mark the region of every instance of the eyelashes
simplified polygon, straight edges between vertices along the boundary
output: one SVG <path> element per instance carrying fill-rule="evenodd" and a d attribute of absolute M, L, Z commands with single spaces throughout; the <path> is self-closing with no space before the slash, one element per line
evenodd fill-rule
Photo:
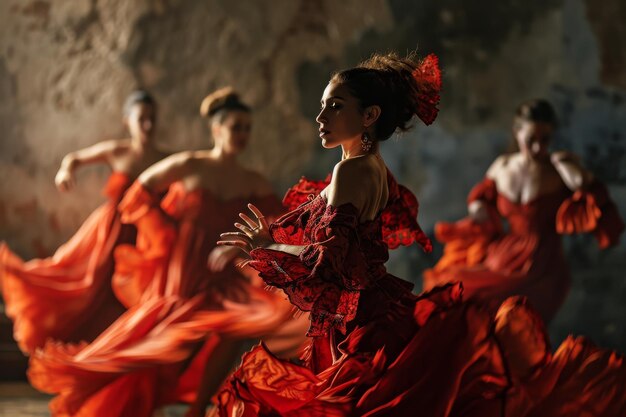
<path fill-rule="evenodd" d="M 336 110 L 341 109 L 341 105 L 335 102 L 331 103 L 326 107 L 329 107 Z M 320 110 L 324 110 L 325 106 L 323 104 L 320 106 Z"/>

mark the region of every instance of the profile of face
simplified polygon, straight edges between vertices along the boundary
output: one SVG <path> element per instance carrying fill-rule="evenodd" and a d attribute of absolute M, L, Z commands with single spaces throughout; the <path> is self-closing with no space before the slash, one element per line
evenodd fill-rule
<path fill-rule="evenodd" d="M 136 103 L 131 108 L 129 113 L 125 117 L 124 121 L 132 137 L 138 139 L 143 143 L 148 142 L 154 134 L 156 121 L 156 110 L 153 105 L 145 103 Z"/>
<path fill-rule="evenodd" d="M 319 135 L 322 140 L 323 147 L 328 148 L 333 148 L 350 142 L 356 140 L 360 140 L 365 127 L 369 124 L 365 119 L 365 115 L 360 106 L 358 99 L 351 94 L 349 90 L 345 85 L 333 82 L 330 82 L 325 89 L 321 101 L 321 110 L 316 119 L 319 126 Z"/>
<path fill-rule="evenodd" d="M 549 154 L 548 150 L 550 141 L 555 128 L 551 123 L 521 120 L 516 122 L 514 127 L 513 132 L 521 153 L 529 156 L 533 159 L 539 159 L 547 157 Z"/>
<path fill-rule="evenodd" d="M 250 113 L 242 110 L 232 110 L 225 114 L 221 120 L 216 120 L 211 123 L 211 127 L 212 135 L 214 139 L 216 147 L 220 147 L 225 154 L 236 155 L 244 151 L 250 139 L 250 135 L 252 126 L 252 118 Z"/>

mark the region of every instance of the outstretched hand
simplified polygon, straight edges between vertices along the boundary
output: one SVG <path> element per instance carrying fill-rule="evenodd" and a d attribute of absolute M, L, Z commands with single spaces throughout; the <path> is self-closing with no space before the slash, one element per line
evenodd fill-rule
<path fill-rule="evenodd" d="M 239 248 L 248 254 L 254 249 L 266 247 L 274 243 L 269 231 L 269 226 L 264 216 L 257 207 L 251 204 L 247 204 L 249 209 L 253 215 L 254 219 L 244 213 L 239 214 L 240 217 L 246 224 L 236 223 L 234 225 L 240 232 L 227 232 L 220 235 L 221 239 L 216 243 L 219 245 L 233 246 Z"/>

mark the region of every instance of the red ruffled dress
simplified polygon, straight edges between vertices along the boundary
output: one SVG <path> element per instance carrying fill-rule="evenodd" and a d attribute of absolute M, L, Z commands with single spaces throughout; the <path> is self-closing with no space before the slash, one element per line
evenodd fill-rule
<path fill-rule="evenodd" d="M 525 295 L 546 323 L 552 319 L 563 303 L 570 289 L 571 277 L 562 246 L 561 234 L 589 232 L 594 234 L 602 249 L 618 243 L 624 225 L 614 204 L 610 199 L 606 188 L 596 181 L 587 188 L 573 193 L 564 186 L 558 191 L 540 196 L 526 204 L 513 203 L 498 191 L 493 180 L 485 179 L 472 190 L 468 198 L 468 203 L 479 200 L 487 205 L 490 218 L 487 222 L 477 223 L 468 218 L 455 223 L 440 223 L 436 225 L 435 232 L 437 239 L 445 244 L 444 255 L 434 268 L 424 273 L 424 291 L 445 283 L 459 281 L 463 283 L 465 297 L 477 296 L 486 299 L 494 300 L 496 304 L 513 295 Z M 507 220 L 510 229 L 505 233 L 501 224 L 502 217 Z"/>
<path fill-rule="evenodd" d="M 586 338 L 569 336 L 552 354 L 545 328 L 539 315 L 529 307 L 527 300 L 523 297 L 510 297 L 500 306 L 495 319 L 496 334 L 505 358 L 511 381 L 511 386 L 507 393 L 504 417 L 609 417 L 626 416 L 626 363 L 623 356 L 611 351 L 598 348 Z"/>
<path fill-rule="evenodd" d="M 113 250 L 121 243 L 133 243 L 136 231 L 134 226 L 122 224 L 116 207 L 132 181 L 125 173 L 114 172 L 110 176 L 103 192 L 109 199 L 91 214 L 72 238 L 58 249 L 52 257 L 24 262 L 3 243 L 0 247 L 0 284 L 7 315 L 14 321 L 14 336 L 23 352 L 29 355 L 49 339 L 71 342 L 82 340 L 92 340 L 117 318 L 124 310 L 112 291 L 111 280 L 114 268 Z"/>
<path fill-rule="evenodd" d="M 388 260 L 388 249 L 417 242 L 429 251 L 430 243 L 417 224 L 417 199 L 388 173 L 389 204 L 374 221 L 360 223 L 358 211 L 350 203 L 333 208 L 318 194 L 326 183 L 302 180 L 285 198 L 295 203 L 306 201 L 270 226 L 275 242 L 306 246 L 299 256 L 258 248 L 252 252 L 253 261 L 250 265 L 259 270 L 266 283 L 282 289 L 299 309 L 310 312 L 310 344 L 303 366 L 280 360 L 261 345 L 244 355 L 242 364 L 218 396 L 220 416 L 412 416 L 417 414 L 431 416 L 497 416 L 503 408 L 508 379 L 493 328 L 491 314 L 477 304 L 462 303 L 460 285 L 449 285 L 422 296 L 413 295 L 411 284 L 387 273 L 383 264 Z"/>
<path fill-rule="evenodd" d="M 292 308 L 283 295 L 266 291 L 258 278 L 256 283 L 232 265 L 219 273 L 211 273 L 207 268 L 207 259 L 221 232 L 228 229 L 248 201 L 271 215 L 283 210 L 275 196 L 243 198 L 220 201 L 208 190 L 186 191 L 181 183 L 174 184 L 161 202 L 136 182 L 119 206 L 124 220 L 136 224 L 138 231 L 136 246 L 119 246 L 115 253 L 117 264 L 114 280 L 117 294 L 128 308 L 127 312 L 117 320 L 93 342 L 74 345 L 49 343 L 32 357 L 29 378 L 34 387 L 56 395 L 49 406 L 54 416 L 150 417 L 157 406 L 180 400 L 193 401 L 206 363 L 222 335 L 244 339 L 279 333 L 292 316 Z M 302 333 L 294 342 L 302 344 L 304 337 Z"/>

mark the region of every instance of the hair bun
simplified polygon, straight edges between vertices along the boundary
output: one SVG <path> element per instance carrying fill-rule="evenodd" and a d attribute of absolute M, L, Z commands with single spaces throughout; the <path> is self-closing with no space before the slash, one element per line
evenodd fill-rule
<path fill-rule="evenodd" d="M 200 107 L 200 113 L 202 117 L 211 117 L 223 110 L 237 110 L 250 111 L 249 107 L 241 101 L 239 96 L 231 86 L 221 88 L 206 96 L 203 100 Z"/>

